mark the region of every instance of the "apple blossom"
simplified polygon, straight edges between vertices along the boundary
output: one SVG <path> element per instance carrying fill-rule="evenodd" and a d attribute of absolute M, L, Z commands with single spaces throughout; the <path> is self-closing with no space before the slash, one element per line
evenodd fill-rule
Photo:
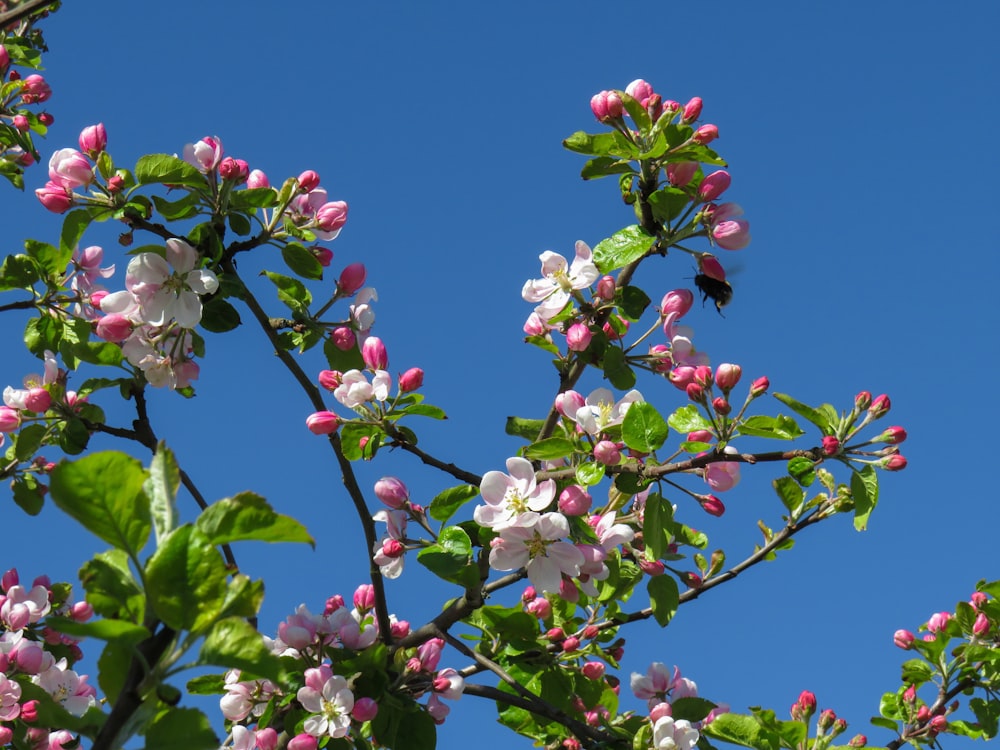
<path fill-rule="evenodd" d="M 537 517 L 530 525 L 506 526 L 500 530 L 500 536 L 492 540 L 489 559 L 490 565 L 494 570 L 507 571 L 525 567 L 529 579 L 539 592 L 559 592 L 562 575 L 577 576 L 584 561 L 583 554 L 573 545 L 562 540 L 569 534 L 569 527 L 564 515 L 549 512 Z"/>
<path fill-rule="evenodd" d="M 654 94 L 653 87 L 649 83 L 642 79 L 636 79 L 627 85 L 625 92 L 630 96 L 637 100 L 643 106 L 645 106 L 646 100 Z"/>
<path fill-rule="evenodd" d="M 697 143 L 704 145 L 709 143 L 719 137 L 719 132 L 718 127 L 712 124 L 707 124 L 698 128 L 692 137 L 692 140 Z"/>
<path fill-rule="evenodd" d="M 32 677 L 32 681 L 46 691 L 66 710 L 75 716 L 80 717 L 91 707 L 96 705 L 96 690 L 93 686 L 86 684 L 87 676 L 78 675 L 75 671 L 68 669 L 66 659 L 61 659 L 50 668 Z"/>
<path fill-rule="evenodd" d="M 51 96 L 52 92 L 50 87 L 42 75 L 33 74 L 24 78 L 21 90 L 21 96 L 23 104 L 29 104 L 40 103 L 48 100 Z M 13 72 L 10 77 L 13 79 Z"/>
<path fill-rule="evenodd" d="M 681 121 L 686 124 L 697 120 L 701 113 L 703 105 L 703 100 L 699 97 L 693 97 L 685 106 L 683 112 Z"/>
<path fill-rule="evenodd" d="M 44 187 L 35 190 L 35 194 L 38 199 L 46 209 L 54 213 L 61 214 L 65 212 L 74 204 L 75 200 L 72 190 L 51 180 Z"/>
<path fill-rule="evenodd" d="M 271 187 L 271 186 L 266 174 L 261 170 L 256 169 L 251 170 L 247 178 L 247 186 L 249 189 L 264 188 Z"/>
<path fill-rule="evenodd" d="M 343 374 L 342 381 L 334 390 L 334 397 L 347 408 L 356 409 L 372 399 L 383 402 L 388 398 L 391 385 L 391 377 L 387 371 L 379 370 L 375 372 L 370 383 L 365 374 L 358 370 L 349 370 Z"/>
<path fill-rule="evenodd" d="M 677 720 L 669 716 L 665 716 L 656 721 L 653 728 L 653 749 L 658 750 L 693 750 L 700 736 L 699 731 L 693 727 L 689 721 L 681 719 Z"/>
<path fill-rule="evenodd" d="M 713 201 L 729 188 L 731 181 L 731 176 L 726 170 L 718 170 L 704 177 L 698 189 L 698 194 L 701 200 L 706 203 Z"/>
<path fill-rule="evenodd" d="M 424 372 L 421 368 L 415 367 L 409 369 L 399 377 L 399 388 L 401 392 L 408 393 L 419 389 L 423 385 Z"/>
<path fill-rule="evenodd" d="M 409 500 L 409 495 L 407 487 L 402 481 L 395 477 L 388 476 L 380 479 L 374 484 L 374 491 L 377 498 L 388 507 L 394 509 L 398 509 L 404 507 Z"/>
<path fill-rule="evenodd" d="M 574 323 L 569 329 L 566 334 L 567 344 L 567 348 L 572 351 L 580 352 L 585 351 L 591 342 L 592 336 L 589 326 L 584 323 Z"/>
<path fill-rule="evenodd" d="M 351 715 L 354 720 L 360 722 L 372 721 L 378 713 L 378 705 L 376 701 L 369 697 L 362 697 L 356 699 Z"/>
<path fill-rule="evenodd" d="M 724 492 L 730 490 L 740 482 L 740 462 L 715 462 L 707 465 L 704 470 L 704 480 L 715 492 Z M 732 446 L 726 446 L 723 453 L 736 454 L 737 450 Z"/>
<path fill-rule="evenodd" d="M 582 241 L 576 241 L 575 256 L 572 264 L 568 264 L 565 258 L 551 251 L 545 251 L 539 257 L 542 262 L 542 279 L 527 281 L 522 290 L 522 297 L 526 302 L 539 303 L 535 310 L 542 319 L 547 321 L 563 309 L 571 297 L 572 291 L 587 288 L 602 275 L 592 261 L 592 252 L 588 245 Z"/>
<path fill-rule="evenodd" d="M 604 122 L 622 117 L 623 113 L 623 104 L 620 97 L 616 91 L 600 91 L 591 98 L 590 105 L 593 113 L 599 121 Z"/>
<path fill-rule="evenodd" d="M 103 122 L 98 124 L 85 127 L 81 132 L 78 139 L 80 150 L 94 160 L 102 151 L 106 150 L 107 142 L 107 135 Z"/>
<path fill-rule="evenodd" d="M 688 184 L 694 177 L 700 166 L 697 162 L 674 162 L 667 165 L 666 172 L 668 181 L 673 185 L 678 187 L 682 187 Z"/>
<path fill-rule="evenodd" d="M 183 154 L 183 159 L 201 172 L 206 174 L 213 171 L 222 159 L 223 149 L 221 141 L 218 137 L 210 137 L 206 136 L 196 143 L 184 145 Z"/>
<path fill-rule="evenodd" d="M 8 406 L 2 406 L 0 409 L 0 433 L 7 433 L 16 431 L 20 426 L 21 422 L 21 418 L 18 411 Z"/>
<path fill-rule="evenodd" d="M 370 287 L 366 287 L 358 291 L 355 302 L 349 308 L 349 313 L 350 319 L 357 330 L 362 333 L 366 332 L 371 328 L 375 321 L 375 313 L 370 302 L 379 300 L 375 288 Z"/>
<path fill-rule="evenodd" d="M 618 401 L 614 401 L 614 395 L 608 388 L 597 388 L 585 399 L 585 405 L 570 417 L 588 434 L 597 435 L 610 427 L 621 423 L 632 403 L 643 401 L 643 395 L 637 390 L 632 390 L 627 393 Z"/>
<path fill-rule="evenodd" d="M 691 308 L 694 301 L 694 295 L 689 289 L 683 288 L 681 289 L 675 289 L 665 294 L 661 301 L 660 308 L 661 315 L 667 316 L 672 313 L 676 313 L 676 318 L 683 317 Z"/>
<path fill-rule="evenodd" d="M 534 469 L 529 460 L 513 456 L 505 461 L 508 474 L 495 470 L 484 473 L 480 486 L 480 494 L 485 503 L 475 508 L 473 517 L 477 524 L 499 531 L 510 526 L 530 523 L 536 513 L 545 510 L 555 498 L 556 483 L 549 479 L 537 484 Z"/>
<path fill-rule="evenodd" d="M 336 431 L 340 422 L 339 418 L 331 412 L 327 411 L 320 411 L 309 415 L 306 419 L 307 428 L 314 434 L 319 435 L 330 434 Z"/>
<path fill-rule="evenodd" d="M 348 207 L 347 203 L 343 201 L 326 202 L 316 210 L 313 229 L 314 234 L 321 240 L 330 241 L 338 236 L 347 219 Z"/>
<path fill-rule="evenodd" d="M 201 295 L 214 293 L 220 285 L 216 276 L 211 270 L 195 268 L 200 257 L 194 247 L 177 237 L 166 240 L 166 259 L 154 253 L 139 253 L 129 263 L 126 278 L 126 287 L 139 303 L 144 321 L 155 326 L 164 326 L 173 318 L 181 328 L 194 328 L 200 322 L 202 313 Z"/>
<path fill-rule="evenodd" d="M 367 368 L 371 370 L 385 370 L 388 364 L 388 360 L 386 348 L 381 339 L 373 336 L 366 339 L 362 347 L 362 357 Z"/>

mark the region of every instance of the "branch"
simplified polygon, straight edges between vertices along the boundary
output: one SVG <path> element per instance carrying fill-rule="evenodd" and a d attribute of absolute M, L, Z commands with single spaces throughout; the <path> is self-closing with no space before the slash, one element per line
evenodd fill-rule
<path fill-rule="evenodd" d="M 425 464 L 438 469 L 466 483 L 478 486 L 482 480 L 481 476 L 460 468 L 453 463 L 446 463 L 432 456 L 406 440 L 404 436 L 397 431 L 393 430 L 388 433 L 393 440 L 391 447 L 397 447 L 418 457 Z"/>
<path fill-rule="evenodd" d="M 36 12 L 40 12 L 53 6 L 58 7 L 60 0 L 30 0 L 4 13 L 0 13 L 0 27 L 6 27 L 12 24 L 17 23 L 27 18 Z"/>
<path fill-rule="evenodd" d="M 383 578 L 378 567 L 374 562 L 372 551 L 377 541 L 375 525 L 350 462 L 344 455 L 339 433 L 331 433 L 328 438 L 341 471 L 342 481 L 351 499 L 365 536 L 370 579 L 374 589 L 376 617 L 381 639 L 388 644 L 391 640 L 391 627 L 389 619 Z M 239 275 L 232 259 L 225 259 L 220 264 L 226 274 L 238 283 L 243 292 L 241 299 L 249 309 L 272 346 L 277 357 L 300 385 L 315 410 L 322 411 L 326 408 L 319 390 L 288 351 L 282 347 L 268 316 Z"/>
<path fill-rule="evenodd" d="M 0 305 L 0 312 L 18 309 L 31 309 L 35 308 L 37 303 L 34 299 L 29 300 L 24 300 L 6 304 L 4 305 Z"/>

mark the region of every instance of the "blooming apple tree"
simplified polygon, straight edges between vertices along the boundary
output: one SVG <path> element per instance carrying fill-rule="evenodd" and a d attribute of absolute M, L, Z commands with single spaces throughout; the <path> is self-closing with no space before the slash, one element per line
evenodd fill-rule
<path fill-rule="evenodd" d="M 230 748 L 433 748 L 436 728 L 463 699 L 495 701 L 500 723 L 548 748 L 708 748 L 721 741 L 762 750 L 826 748 L 847 726 L 804 690 L 786 720 L 763 708 L 744 715 L 701 695 L 693 679 L 659 661 L 624 680 L 616 674 L 630 624 L 648 619 L 668 627 L 678 608 L 784 551 L 803 530 L 844 514 L 863 530 L 877 504 L 881 472 L 905 469 L 903 427 L 883 425 L 891 400 L 861 390 L 851 404 L 811 406 L 772 389 L 770 380 L 700 349 L 685 317 L 697 299 L 692 288 L 642 289 L 640 269 L 679 255 L 697 263 L 696 290 L 722 310 L 732 295 L 718 251 L 740 251 L 750 244 L 750 225 L 728 194 L 732 179 L 714 145 L 719 128 L 703 122 L 700 98 L 680 105 L 638 79 L 622 90 L 602 91 L 590 101 L 599 133 L 574 132 L 563 145 L 585 156 L 583 179 L 615 177 L 636 221 L 598 243 L 576 242 L 571 259 L 549 250 L 513 304 L 526 304 L 525 341 L 551 355 L 559 378 L 547 413 L 510 418 L 505 430 L 524 441 L 516 456 L 496 456 L 483 476 L 419 447 L 420 421 L 446 416 L 422 396 L 423 368 L 389 371 L 388 346 L 374 333 L 376 294 L 360 261 L 344 266 L 330 283 L 331 243 L 348 221 L 348 203 L 333 199 L 312 170 L 274 183 L 209 135 L 182 148 L 180 156 L 154 152 L 128 168 L 114 161 L 104 125 L 92 125 L 48 160 L 48 183 L 35 191 L 43 208 L 65 216 L 57 243 L 30 240 L 0 266 L 1 310 L 34 310 L 23 337 L 43 372 L 4 389 L 0 417 L 1 473 L 22 511 L 37 515 L 47 498 L 108 547 L 80 568 L 81 597 L 43 577 L 23 584 L 14 568 L 0 580 L 0 746 L 117 748 L 138 732 L 152 748 L 182 742 L 193 748 L 220 746 L 210 720 L 169 683 L 183 659 L 221 671 L 186 683 L 190 693 L 217 694 Z M 224 333 L 244 324 L 256 326 L 311 405 L 301 439 L 325 438 L 369 553 L 370 578 L 349 592 L 294 609 L 271 637 L 258 634 L 255 620 L 265 588 L 241 572 L 235 549 L 241 541 L 312 543 L 306 528 L 250 491 L 209 503 L 157 433 L 146 405 L 151 388 L 189 397 L 211 359 L 201 332 Z M 872 723 L 891 733 L 886 746 L 934 744 L 943 733 L 989 738 L 997 732 L 999 583 L 983 583 L 968 602 L 930 618 L 922 638 L 900 629 L 894 643 L 914 653 Z M 28 110 L 50 94 L 41 77 L 19 73 L 37 63 L 40 43 L 29 4 L 27 15 L 6 16 L 2 50 L 4 174 L 18 186 L 49 116 Z M 778 503 L 751 552 L 734 561 L 695 526 L 725 515 L 724 493 L 767 468 Z M 403 477 L 388 476 L 365 488 L 353 469 L 391 447 L 410 455 L 449 484 L 426 505 L 414 501 Z M 443 609 L 428 622 L 412 623 L 389 606 L 383 580 L 404 576 L 416 564 L 442 578 Z M 90 437 L 99 433 L 139 446 L 151 456 L 147 465 L 124 453 L 88 451 Z M 92 224 L 119 223 L 124 255 L 85 242 Z M 279 264 L 257 280 L 243 277 L 236 260 L 266 248 Z M 100 404 L 120 396 L 131 402 L 135 416 L 129 427 L 109 423 Z M 85 649 L 101 650 L 95 682 L 75 671 Z M 605 383 L 588 393 L 575 389 L 589 370 Z M 199 507 L 193 518 L 177 500 L 182 486 Z M 966 696 L 969 720 L 953 716 Z"/>

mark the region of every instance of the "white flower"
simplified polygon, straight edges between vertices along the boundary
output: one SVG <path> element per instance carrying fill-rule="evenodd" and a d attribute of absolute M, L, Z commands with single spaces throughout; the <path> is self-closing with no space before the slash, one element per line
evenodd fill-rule
<path fill-rule="evenodd" d="M 644 401 L 643 397 L 639 391 L 635 390 L 630 391 L 618 401 L 614 402 L 614 395 L 608 388 L 597 388 L 586 399 L 585 406 L 579 409 L 573 417 L 583 430 L 591 435 L 598 435 L 609 427 L 620 424 L 632 403 Z"/>
<path fill-rule="evenodd" d="M 215 274 L 208 270 L 194 268 L 198 258 L 196 250 L 182 240 L 174 238 L 166 241 L 166 259 L 154 253 L 140 253 L 130 261 L 126 276 L 126 287 L 135 297 L 142 311 L 142 321 L 155 326 L 164 326 L 173 318 L 182 328 L 194 328 L 200 321 L 202 313 L 201 295 L 213 293 L 218 289 L 219 283 Z"/>
<path fill-rule="evenodd" d="M 653 730 L 653 747 L 657 750 L 692 750 L 699 738 L 699 732 L 686 720 L 674 720 L 671 716 L 660 717 L 655 724 Z"/>
<path fill-rule="evenodd" d="M 584 556 L 576 546 L 561 540 L 569 534 L 568 522 L 562 514 L 553 512 L 540 515 L 531 525 L 507 527 L 500 531 L 500 536 L 491 542 L 490 566 L 496 570 L 505 571 L 524 567 L 532 584 L 540 592 L 558 593 L 563 574 L 573 577 L 579 575 L 581 567 L 584 563 Z"/>
<path fill-rule="evenodd" d="M 559 313 L 570 299 L 572 291 L 587 288 L 600 277 L 600 273 L 593 261 L 591 249 L 582 241 L 577 241 L 575 247 L 576 256 L 571 265 L 561 256 L 551 251 L 545 251 L 539 256 L 542 263 L 541 271 L 544 278 L 526 282 L 522 290 L 522 297 L 525 301 L 542 303 L 536 307 L 535 311 L 545 322 Z"/>
<path fill-rule="evenodd" d="M 531 513 L 524 523 L 528 523 L 539 512 L 545 510 L 551 503 L 555 495 L 556 486 L 554 480 L 546 480 L 536 485 L 534 468 L 528 460 L 518 457 L 507 458 L 506 465 L 509 475 L 499 471 L 489 471 L 484 475 L 480 485 L 480 493 L 486 505 L 477 506 L 474 511 L 474 519 L 479 525 L 499 530 L 512 525 L 525 525 L 518 520 L 524 514 Z"/>

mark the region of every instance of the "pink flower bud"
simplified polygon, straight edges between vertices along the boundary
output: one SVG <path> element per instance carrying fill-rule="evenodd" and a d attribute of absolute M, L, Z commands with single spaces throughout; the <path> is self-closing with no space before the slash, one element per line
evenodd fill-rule
<path fill-rule="evenodd" d="M 559 414 L 570 419 L 574 419 L 578 411 L 583 408 L 586 404 L 584 397 L 579 393 L 573 390 L 568 390 L 556 396 L 554 404 L 555 408 Z"/>
<path fill-rule="evenodd" d="M 370 721 L 377 715 L 378 709 L 378 705 L 376 701 L 369 697 L 356 698 L 351 714 L 352 718 L 356 721 L 363 722 Z"/>
<path fill-rule="evenodd" d="M 70 189 L 62 186 L 53 181 L 49 181 L 43 188 L 35 189 L 36 196 L 45 208 L 51 212 L 59 214 L 65 213 L 74 203 L 73 195 Z"/>
<path fill-rule="evenodd" d="M 237 184 L 241 184 L 247 181 L 250 173 L 248 162 L 230 157 L 226 157 L 219 163 L 219 174 L 222 179 L 233 182 Z"/>
<path fill-rule="evenodd" d="M 604 122 L 622 117 L 623 111 L 623 104 L 617 92 L 613 91 L 602 91 L 593 96 L 590 103 L 592 111 L 599 121 Z"/>
<path fill-rule="evenodd" d="M 564 515 L 571 516 L 579 516 L 584 515 L 589 511 L 592 504 L 592 497 L 583 486 L 573 484 L 567 487 L 560 494 L 558 501 L 558 508 Z"/>
<path fill-rule="evenodd" d="M 681 581 L 691 589 L 698 589 L 702 584 L 702 578 L 699 574 L 692 572 L 682 572 L 680 575 Z"/>
<path fill-rule="evenodd" d="M 595 625 L 592 624 L 585 627 L 582 632 L 583 637 L 589 640 L 596 638 L 600 632 L 599 628 Z"/>
<path fill-rule="evenodd" d="M 698 128 L 695 132 L 691 139 L 696 143 L 704 145 L 713 141 L 720 135 L 717 126 L 709 123 Z"/>
<path fill-rule="evenodd" d="M 871 406 L 872 396 L 870 392 L 864 391 L 860 391 L 855 398 L 855 406 L 856 410 L 861 411 L 867 410 Z"/>
<path fill-rule="evenodd" d="M 316 226 L 325 233 L 334 235 L 321 237 L 325 240 L 332 240 L 347 221 L 348 207 L 347 202 L 341 201 L 333 201 L 323 205 L 316 211 L 315 218 Z"/>
<path fill-rule="evenodd" d="M 725 363 L 720 365 L 716 368 L 715 381 L 716 385 L 725 392 L 729 391 L 737 385 L 741 377 L 742 371 L 741 366 L 734 364 Z"/>
<path fill-rule="evenodd" d="M 9 54 L 5 48 L 0 44 L 0 71 L 4 70 L 8 67 L 10 63 L 10 59 Z M 7 743 L 0 743 L 2 745 Z"/>
<path fill-rule="evenodd" d="M 714 380 L 712 369 L 706 365 L 700 365 L 695 368 L 693 379 L 693 382 L 705 388 L 710 388 Z"/>
<path fill-rule="evenodd" d="M 29 700 L 22 704 L 21 707 L 20 719 L 27 723 L 32 723 L 37 720 L 37 712 L 39 701 L 35 700 Z"/>
<path fill-rule="evenodd" d="M 354 332 L 351 328 L 344 326 L 340 326 L 331 331 L 330 337 L 336 347 L 342 351 L 347 351 L 353 348 L 356 344 L 356 336 Z"/>
<path fill-rule="evenodd" d="M 841 445 L 839 439 L 834 436 L 827 435 L 822 437 L 822 450 L 825 456 L 833 456 L 839 453 Z"/>
<path fill-rule="evenodd" d="M 729 414 L 731 410 L 731 406 L 725 398 L 721 397 L 717 397 L 713 399 L 712 405 L 713 409 L 716 413 L 724 416 Z"/>
<path fill-rule="evenodd" d="M 610 441 L 602 440 L 597 443 L 594 448 L 594 457 L 597 462 L 607 466 L 615 466 L 619 464 L 621 460 L 621 454 L 616 444 Z"/>
<path fill-rule="evenodd" d="M 682 187 L 688 184 L 694 177 L 700 165 L 696 162 L 675 162 L 667 165 L 666 170 L 668 180 L 673 186 Z"/>
<path fill-rule="evenodd" d="M 549 642 L 557 642 L 562 641 L 565 637 L 565 633 L 561 627 L 553 627 L 546 632 L 545 637 Z"/>
<path fill-rule="evenodd" d="M 537 596 L 537 592 L 533 585 L 527 585 L 523 591 L 521 597 L 522 602 L 528 602 L 533 601 Z"/>
<path fill-rule="evenodd" d="M 304 193 L 308 193 L 317 188 L 320 182 L 320 176 L 314 170 L 305 170 L 298 176 L 297 180 L 300 192 Z"/>
<path fill-rule="evenodd" d="M 343 269 L 337 284 L 340 294 L 346 296 L 352 295 L 365 284 L 366 272 L 365 266 L 361 263 L 355 263 L 349 265 Z"/>
<path fill-rule="evenodd" d="M 540 597 L 528 602 L 525 609 L 528 613 L 541 620 L 546 619 L 551 616 L 552 610 L 551 603 L 545 598 Z"/>
<path fill-rule="evenodd" d="M 939 612 L 931 616 L 927 624 L 927 629 L 932 633 L 937 633 L 944 630 L 952 616 L 950 612 Z"/>
<path fill-rule="evenodd" d="M 696 383 L 692 382 L 687 385 L 685 389 L 688 398 L 692 401 L 698 403 L 705 401 L 705 395 L 703 387 Z"/>
<path fill-rule="evenodd" d="M 703 105 L 703 100 L 699 97 L 694 97 L 685 105 L 681 121 L 686 124 L 694 121 L 698 119 L 701 113 Z"/>
<path fill-rule="evenodd" d="M 256 746 L 259 750 L 276 750 L 278 741 L 278 734 L 274 728 L 268 727 L 266 728 L 257 730 L 254 734 Z"/>
<path fill-rule="evenodd" d="M 0 433 L 7 433 L 12 432 L 18 429 L 21 423 L 20 415 L 18 411 L 6 406 L 0 406 Z"/>
<path fill-rule="evenodd" d="M 862 734 L 857 734 L 848 742 L 848 746 L 855 748 L 863 748 L 867 746 L 868 740 L 866 736 Z"/>
<path fill-rule="evenodd" d="M 982 592 L 976 591 L 970 597 L 970 603 L 974 608 L 979 609 L 987 602 L 988 598 L 986 594 Z M 4 590 L 8 587 L 4 586 Z"/>
<path fill-rule="evenodd" d="M 833 725 L 837 718 L 835 712 L 829 709 L 825 709 L 821 713 L 818 720 L 818 725 L 821 729 L 826 730 L 830 729 Z"/>
<path fill-rule="evenodd" d="M 979 637 L 985 636 L 990 631 L 990 622 L 985 613 L 980 612 L 977 616 L 973 625 L 972 630 L 975 635 Z"/>
<path fill-rule="evenodd" d="M 6 747 L 12 742 L 13 736 L 13 729 L 7 726 L 0 726 L 0 746 Z M 6 54 L 5 49 L 3 54 Z M 1 46 L 0 49 L 4 49 Z"/>
<path fill-rule="evenodd" d="M 308 416 L 306 420 L 307 428 L 314 434 L 321 435 L 330 434 L 336 431 L 339 425 L 339 418 L 334 413 L 327 411 L 319 411 Z"/>
<path fill-rule="evenodd" d="M 581 670 L 584 676 L 588 679 L 596 681 L 602 679 L 605 673 L 606 668 L 604 663 L 596 661 L 591 661 L 584 664 Z"/>
<path fill-rule="evenodd" d="M 708 253 L 704 253 L 699 258 L 698 264 L 700 272 L 718 281 L 726 281 L 726 276 L 725 271 L 721 264 L 716 257 Z"/>
<path fill-rule="evenodd" d="M 890 444 L 898 444 L 906 440 L 907 434 L 905 429 L 899 426 L 894 426 L 887 429 L 877 440 Z"/>
<path fill-rule="evenodd" d="M 873 419 L 877 419 L 883 416 L 891 409 L 891 403 L 889 397 L 883 394 L 873 400 L 868 410 Z"/>
<path fill-rule="evenodd" d="M 914 685 L 910 685 L 903 693 L 902 697 L 903 701 L 907 703 L 912 704 L 916 702 L 916 689 Z"/>
<path fill-rule="evenodd" d="M 27 117 L 19 114 L 14 116 L 12 119 L 12 124 L 17 131 L 23 133 L 30 129 L 30 124 Z"/>
<path fill-rule="evenodd" d="M 675 312 L 679 318 L 683 316 L 692 308 L 694 300 L 694 296 L 690 289 L 675 289 L 667 293 L 663 298 L 661 302 L 660 309 L 661 315 L 665 316 Z"/>
<path fill-rule="evenodd" d="M 751 240 L 749 228 L 749 222 L 743 219 L 734 219 L 720 222 L 712 227 L 711 232 L 715 244 L 723 249 L 733 251 L 741 250 L 747 247 Z"/>
<path fill-rule="evenodd" d="M 374 608 L 375 600 L 374 587 L 370 584 L 361 584 L 355 591 L 353 597 L 353 602 L 358 611 L 365 612 Z"/>
<path fill-rule="evenodd" d="M 662 575 L 665 571 L 665 565 L 659 560 L 652 561 L 642 558 L 638 562 L 638 564 L 643 573 L 650 576 L 657 576 Z"/>
<path fill-rule="evenodd" d="M 316 246 L 309 248 L 311 252 L 323 268 L 329 267 L 333 258 L 333 252 L 327 248 L 323 247 Z"/>
<path fill-rule="evenodd" d="M 801 692 L 797 702 L 802 708 L 806 712 L 807 716 L 811 716 L 815 711 L 817 707 L 817 700 L 815 694 L 807 690 Z"/>
<path fill-rule="evenodd" d="M 47 127 L 51 126 L 54 122 L 54 116 L 47 112 L 42 112 L 38 114 L 38 119 L 41 124 Z"/>
<path fill-rule="evenodd" d="M 410 631 L 410 625 L 408 621 L 402 620 L 398 620 L 391 623 L 390 630 L 394 639 L 401 639 L 406 637 Z"/>
<path fill-rule="evenodd" d="M 258 188 L 266 188 L 271 186 L 269 181 L 265 173 L 258 169 L 254 169 L 249 174 L 247 180 L 247 187 L 251 189 Z"/>
<path fill-rule="evenodd" d="M 609 275 L 605 275 L 598 281 L 596 289 L 596 296 L 604 300 L 609 301 L 613 300 L 615 295 L 616 285 L 615 279 Z"/>
<path fill-rule="evenodd" d="M 579 599 L 579 591 L 574 583 L 569 579 L 564 577 L 560 582 L 559 587 L 558 596 L 565 601 L 573 603 L 577 602 Z"/>
<path fill-rule="evenodd" d="M 672 717 L 672 708 L 670 704 L 666 702 L 662 702 L 654 705 L 650 712 L 650 719 L 653 723 L 657 722 L 660 718 L 668 717 Z"/>
<path fill-rule="evenodd" d="M 96 325 L 96 332 L 97 336 L 106 341 L 117 343 L 123 342 L 131 335 L 133 328 L 132 322 L 126 316 L 116 313 L 112 313 L 101 318 Z"/>
<path fill-rule="evenodd" d="M 654 94 L 653 87 L 643 79 L 637 79 L 628 84 L 625 90 L 627 94 L 645 106 L 645 101 Z"/>
<path fill-rule="evenodd" d="M 23 79 L 23 86 L 21 90 L 21 96 L 23 104 L 30 104 L 44 102 L 50 98 L 52 92 L 50 87 L 46 81 L 41 75 L 33 74 Z M 13 81 L 14 77 L 11 73 L 11 78 Z"/>
<path fill-rule="evenodd" d="M 124 189 L 124 178 L 117 174 L 110 177 L 107 182 L 107 190 L 112 193 L 117 193 Z M 131 233 L 120 236 L 119 241 L 122 244 L 131 244 Z M 129 242 L 127 243 L 123 242 L 123 238 L 128 238 Z"/>
<path fill-rule="evenodd" d="M 374 491 L 377 498 L 384 504 L 392 509 L 398 509 L 404 507 L 409 500 L 409 495 L 407 487 L 402 481 L 395 477 L 382 477 L 374 484 Z"/>
<path fill-rule="evenodd" d="M 900 471 L 906 468 L 908 461 L 904 456 L 898 454 L 885 457 L 880 463 L 881 468 L 890 471 Z"/>
<path fill-rule="evenodd" d="M 569 329 L 566 334 L 568 350 L 580 352 L 585 351 L 591 342 L 592 334 L 588 326 L 583 323 L 574 323 Z"/>
<path fill-rule="evenodd" d="M 70 617 L 77 622 L 85 622 L 92 618 L 94 614 L 94 610 L 92 605 L 85 601 L 81 601 L 73 604 L 70 608 Z"/>
<path fill-rule="evenodd" d="M 644 101 L 644 106 L 651 120 L 655 122 L 659 119 L 664 109 L 662 97 L 658 94 L 654 93 Z"/>
<path fill-rule="evenodd" d="M 731 176 L 724 170 L 719 170 L 705 177 L 699 187 L 698 192 L 703 202 L 712 202 L 728 189 L 731 183 Z"/>
<path fill-rule="evenodd" d="M 5 572 L 0 580 L 0 588 L 5 594 L 11 587 L 19 584 L 19 575 L 16 568 L 11 568 Z"/>
<path fill-rule="evenodd" d="M 948 726 L 948 722 L 945 716 L 941 715 L 935 715 L 930 721 L 930 727 L 936 734 L 946 730 Z"/>
<path fill-rule="evenodd" d="M 319 384 L 324 388 L 330 391 L 334 390 L 342 383 L 343 375 L 340 371 L 324 370 L 319 373 L 318 380 Z"/>
<path fill-rule="evenodd" d="M 388 364 L 387 349 L 379 337 L 370 337 L 364 341 L 362 348 L 362 355 L 365 365 L 371 370 L 385 370 Z"/>
<path fill-rule="evenodd" d="M 574 636 L 570 636 L 563 641 L 562 646 L 563 651 L 567 653 L 573 652 L 577 650 L 580 646 L 580 642 L 578 638 Z"/>
<path fill-rule="evenodd" d="M 715 439 L 714 433 L 708 430 L 697 430 L 688 433 L 686 440 L 689 442 L 710 442 Z"/>
<path fill-rule="evenodd" d="M 704 495 L 698 497 L 701 508 L 711 515 L 718 517 L 721 517 L 725 512 L 725 507 L 722 501 L 717 497 L 713 495 Z"/>
<path fill-rule="evenodd" d="M 223 154 L 223 145 L 217 137 L 206 136 L 194 144 L 186 144 L 183 150 L 183 156 L 184 160 L 205 174 L 213 171 L 220 162 Z"/>
<path fill-rule="evenodd" d="M 916 720 L 919 722 L 926 722 L 931 716 L 929 708 L 926 706 L 920 706 L 915 716 Z"/>
<path fill-rule="evenodd" d="M 754 380 L 751 385 L 750 394 L 752 398 L 756 398 L 766 393 L 770 385 L 769 380 L 765 375 Z"/>
<path fill-rule="evenodd" d="M 25 399 L 25 406 L 27 410 L 36 413 L 43 413 L 48 410 L 51 405 L 52 400 L 48 391 L 41 387 L 30 388 Z"/>
<path fill-rule="evenodd" d="M 623 337 L 628 330 L 630 326 L 629 322 L 619 316 L 615 316 L 618 322 L 625 329 L 621 333 L 609 322 L 604 323 L 602 329 L 607 336 L 609 340 L 614 341 Z"/>
<path fill-rule="evenodd" d="M 686 390 L 687 386 L 693 382 L 695 372 L 695 368 L 690 366 L 679 366 L 670 371 L 668 378 L 674 386 L 681 390 Z"/>
<path fill-rule="evenodd" d="M 107 135 L 103 122 L 98 124 L 85 127 L 81 132 L 78 139 L 80 148 L 82 152 L 88 155 L 91 159 L 95 159 L 102 152 L 106 150 L 107 142 Z"/>
<path fill-rule="evenodd" d="M 290 739 L 287 745 L 287 750 L 317 750 L 317 738 L 307 733 L 301 733 Z"/>
<path fill-rule="evenodd" d="M 414 391 L 420 388 L 423 384 L 424 372 L 421 368 L 415 367 L 409 369 L 400 376 L 399 381 L 399 385 L 400 391 L 406 393 Z"/>

